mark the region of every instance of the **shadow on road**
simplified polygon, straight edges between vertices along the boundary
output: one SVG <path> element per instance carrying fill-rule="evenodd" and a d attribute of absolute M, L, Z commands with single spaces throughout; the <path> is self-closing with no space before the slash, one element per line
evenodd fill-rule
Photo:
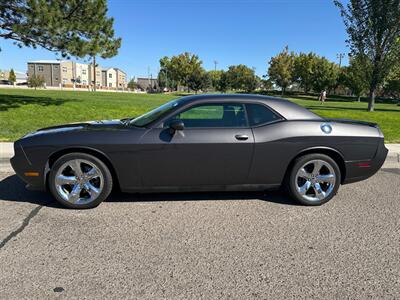
<path fill-rule="evenodd" d="M 171 201 L 200 201 L 223 200 L 259 200 L 286 205 L 299 205 L 282 192 L 275 191 L 266 193 L 262 192 L 210 192 L 188 193 L 159 193 L 137 194 L 130 194 L 118 192 L 113 192 L 107 201 L 112 203 L 125 202 L 148 202 Z M 3 179 L 0 183 L 0 201 L 12 201 L 26 203 L 31 203 L 54 208 L 62 208 L 52 197 L 50 193 L 44 192 L 29 191 L 25 189 L 25 185 L 16 175 L 12 175 Z"/>

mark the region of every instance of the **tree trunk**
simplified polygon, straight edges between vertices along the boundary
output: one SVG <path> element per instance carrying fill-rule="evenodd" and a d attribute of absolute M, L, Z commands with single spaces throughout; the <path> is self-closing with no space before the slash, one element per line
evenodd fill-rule
<path fill-rule="evenodd" d="M 283 86 L 282 88 L 281 95 L 284 96 L 285 92 L 285 88 Z"/>
<path fill-rule="evenodd" d="M 370 91 L 370 97 L 368 105 L 368 111 L 370 112 L 374 111 L 375 102 L 376 92 L 376 88 L 372 88 Z"/>
<path fill-rule="evenodd" d="M 97 57 L 93 56 L 93 74 L 94 82 L 93 91 L 96 91 L 96 58 Z"/>
<path fill-rule="evenodd" d="M 361 97 L 362 96 L 358 95 L 358 102 L 360 102 Z"/>

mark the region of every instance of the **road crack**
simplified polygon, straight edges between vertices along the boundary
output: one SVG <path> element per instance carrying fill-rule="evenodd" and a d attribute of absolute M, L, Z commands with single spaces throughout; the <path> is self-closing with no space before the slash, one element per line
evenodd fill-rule
<path fill-rule="evenodd" d="M 34 208 L 23 221 L 20 227 L 18 228 L 14 231 L 9 234 L 5 239 L 0 242 L 0 250 L 11 240 L 19 234 L 28 226 L 30 222 L 38 213 L 43 207 L 42 205 L 41 205 Z"/>

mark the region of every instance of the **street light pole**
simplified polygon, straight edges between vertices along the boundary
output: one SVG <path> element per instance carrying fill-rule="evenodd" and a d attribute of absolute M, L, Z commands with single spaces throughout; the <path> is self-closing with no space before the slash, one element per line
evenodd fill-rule
<path fill-rule="evenodd" d="M 339 60 L 339 69 L 341 66 L 342 60 L 345 56 L 345 54 L 343 53 L 339 53 L 338 55 L 337 53 L 337 57 Z"/>
<path fill-rule="evenodd" d="M 218 62 L 215 60 L 214 61 L 214 71 L 216 71 Z"/>

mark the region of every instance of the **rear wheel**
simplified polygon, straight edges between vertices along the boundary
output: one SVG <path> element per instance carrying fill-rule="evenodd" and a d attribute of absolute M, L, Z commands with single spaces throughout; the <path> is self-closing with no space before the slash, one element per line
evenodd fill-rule
<path fill-rule="evenodd" d="M 290 195 L 304 205 L 320 205 L 327 202 L 334 197 L 338 190 L 341 180 L 340 170 L 336 162 L 328 156 L 323 154 L 309 154 L 307 155 L 297 158 L 289 175 L 288 182 L 288 187 Z"/>
<path fill-rule="evenodd" d="M 49 189 L 56 200 L 66 207 L 82 209 L 87 208 L 92 208 L 97 206 L 108 197 L 112 189 L 112 177 L 110 172 L 106 165 L 99 159 L 91 155 L 83 153 L 71 153 L 60 157 L 54 164 L 51 169 L 49 179 Z"/>

